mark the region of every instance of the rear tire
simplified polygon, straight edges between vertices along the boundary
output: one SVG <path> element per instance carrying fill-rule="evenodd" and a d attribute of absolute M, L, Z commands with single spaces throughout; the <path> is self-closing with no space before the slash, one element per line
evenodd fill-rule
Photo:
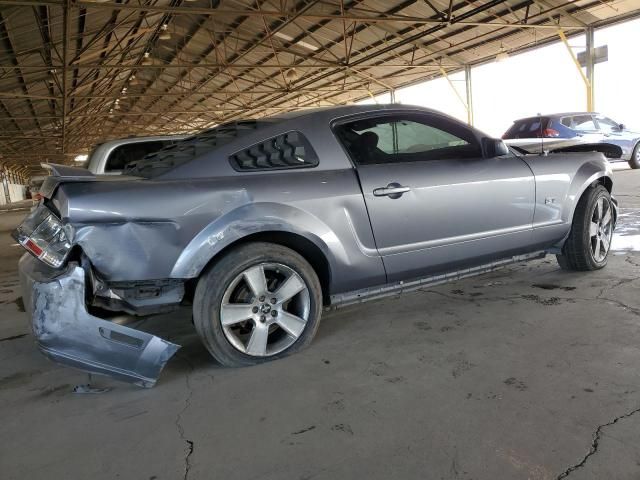
<path fill-rule="evenodd" d="M 635 147 L 629 161 L 629 165 L 632 169 L 636 169 L 640 168 L 640 141 Z"/>
<path fill-rule="evenodd" d="M 589 271 L 603 268 L 607 263 L 614 225 L 614 211 L 609 192 L 605 187 L 599 185 L 590 188 L 582 195 L 575 210 L 570 234 L 565 243 L 562 254 L 556 256 L 558 263 L 562 269 L 573 271 Z"/>
<path fill-rule="evenodd" d="M 320 322 L 322 306 L 322 289 L 316 273 L 306 260 L 296 252 L 276 244 L 256 242 L 242 245 L 230 251 L 204 272 L 197 285 L 193 302 L 194 325 L 202 341 L 210 353 L 220 364 L 231 367 L 247 366 L 265 362 L 291 354 L 307 346 L 316 334 Z"/>

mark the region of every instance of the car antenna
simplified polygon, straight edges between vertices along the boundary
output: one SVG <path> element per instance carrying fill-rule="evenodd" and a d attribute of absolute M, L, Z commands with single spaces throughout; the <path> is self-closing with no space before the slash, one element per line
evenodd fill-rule
<path fill-rule="evenodd" d="M 544 149 L 544 133 L 542 123 L 542 118 L 541 113 L 537 113 L 537 114 L 539 121 L 540 136 L 541 142 L 541 148 L 540 153 L 542 156 L 546 156 L 547 154 Z"/>

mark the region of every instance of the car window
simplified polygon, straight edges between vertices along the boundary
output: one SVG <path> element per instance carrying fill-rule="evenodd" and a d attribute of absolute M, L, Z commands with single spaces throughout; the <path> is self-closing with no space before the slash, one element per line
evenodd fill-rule
<path fill-rule="evenodd" d="M 145 178 L 154 178 L 164 174 L 176 168 L 244 136 L 252 133 L 262 128 L 276 124 L 279 120 L 273 119 L 262 119 L 260 120 L 240 120 L 221 124 L 179 141 L 159 151 L 150 154 L 144 159 L 128 165 L 124 173 Z"/>
<path fill-rule="evenodd" d="M 105 167 L 105 172 L 121 171 L 129 163 L 143 159 L 148 154 L 156 152 L 172 142 L 168 141 L 150 141 L 148 142 L 138 142 L 121 145 L 112 150 Z"/>
<path fill-rule="evenodd" d="M 607 133 L 616 132 L 620 131 L 619 124 L 607 117 L 603 116 L 597 116 L 596 118 L 601 131 Z"/>
<path fill-rule="evenodd" d="M 582 131 L 596 131 L 598 130 L 593 118 L 591 115 L 578 115 L 570 117 L 570 123 L 569 127 L 575 130 Z"/>
<path fill-rule="evenodd" d="M 472 132 L 465 127 L 443 118 L 426 118 L 414 116 L 387 116 L 389 115 L 355 121 L 337 126 L 335 130 L 339 139 L 355 162 L 361 164 L 392 163 L 457 158 L 476 158 L 481 156 L 481 148 Z"/>
<path fill-rule="evenodd" d="M 296 131 L 292 131 L 271 138 L 235 153 L 228 158 L 233 168 L 238 171 L 248 171 L 277 170 L 310 167 L 318 166 L 318 156 L 304 135 Z"/>

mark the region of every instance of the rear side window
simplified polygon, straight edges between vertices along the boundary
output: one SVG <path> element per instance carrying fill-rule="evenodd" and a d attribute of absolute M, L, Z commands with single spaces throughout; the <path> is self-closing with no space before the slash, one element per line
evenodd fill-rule
<path fill-rule="evenodd" d="M 229 160 L 233 168 L 238 171 L 258 171 L 315 167 L 319 163 L 317 155 L 304 135 L 296 131 L 292 131 L 271 138 L 240 151 L 230 156 Z"/>
<path fill-rule="evenodd" d="M 165 141 L 150 141 L 148 142 L 138 142 L 122 145 L 115 148 L 110 154 L 105 166 L 105 172 L 122 171 L 127 164 L 133 162 L 143 159 L 148 154 L 156 152 L 171 142 Z"/>
<path fill-rule="evenodd" d="M 548 128 L 549 118 L 545 117 L 535 117 L 516 121 L 503 137 L 505 139 L 533 138 L 537 138 L 545 128 Z"/>

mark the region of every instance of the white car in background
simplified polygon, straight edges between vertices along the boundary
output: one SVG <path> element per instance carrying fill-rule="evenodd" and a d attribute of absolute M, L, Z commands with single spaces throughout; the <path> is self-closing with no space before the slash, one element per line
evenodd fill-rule
<path fill-rule="evenodd" d="M 172 136 L 162 136 L 134 137 L 107 141 L 96 145 L 91 152 L 86 162 L 86 168 L 92 173 L 96 175 L 118 175 L 122 174 L 125 165 L 142 159 L 148 154 L 156 152 L 166 147 L 174 144 L 186 138 L 186 135 L 176 135 Z"/>

